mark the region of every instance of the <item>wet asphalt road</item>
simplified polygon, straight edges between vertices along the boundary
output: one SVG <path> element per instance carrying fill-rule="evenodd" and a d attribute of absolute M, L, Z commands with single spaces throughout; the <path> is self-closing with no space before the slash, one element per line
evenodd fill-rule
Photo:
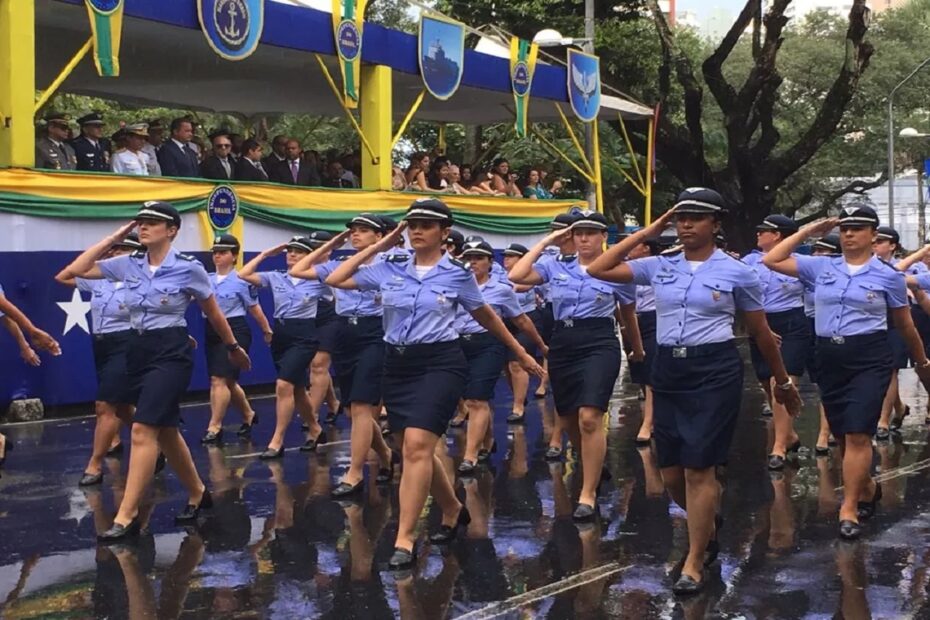
<path fill-rule="evenodd" d="M 98 548 L 94 536 L 108 527 L 121 493 L 128 457 L 107 460 L 104 485 L 87 491 L 76 486 L 87 457 L 93 429 L 91 417 L 1 427 L 15 445 L 0 478 L 0 618 L 495 618 L 930 618 L 930 451 L 924 417 L 927 398 L 910 370 L 902 373 L 902 396 L 912 411 L 899 435 L 875 448 L 875 465 L 883 479 L 884 499 L 859 543 L 839 543 L 835 537 L 841 475 L 837 458 L 812 456 L 817 430 L 816 395 L 811 385 L 804 383 L 805 411 L 798 425 L 804 449 L 780 475 L 770 475 L 765 465 L 772 430 L 770 421 L 760 416 L 761 392 L 748 384 L 727 472 L 720 560 L 711 571 L 708 591 L 695 599 L 679 601 L 668 591 L 688 545 L 683 512 L 664 493 L 651 449 L 633 446 L 642 406 L 624 371 L 610 410 L 608 465 L 615 477 L 600 500 L 600 523 L 578 528 L 570 518 L 579 483 L 573 462 L 547 464 L 542 458 L 553 414 L 551 401 L 530 401 L 526 427 L 506 427 L 511 393 L 502 380 L 495 402 L 498 451 L 474 479 L 456 482 L 473 518 L 465 537 L 446 549 L 423 545 L 415 572 L 398 575 L 385 571 L 397 525 L 397 483 L 380 489 L 371 484 L 357 502 L 337 503 L 328 494 L 348 463 L 348 422 L 343 415 L 327 432 L 329 443 L 311 456 L 292 449 L 281 462 L 265 463 L 256 458 L 272 431 L 273 400 L 254 400 L 261 419 L 252 443 L 237 440 L 238 412 L 229 412 L 225 446 L 207 449 L 198 445 L 209 415 L 205 405 L 186 407 L 184 431 L 199 469 L 212 490 L 217 507 L 195 529 L 176 528 L 172 516 L 184 506 L 185 494 L 169 470 L 157 478 L 145 508 L 150 533 L 129 546 Z M 464 429 L 449 434 L 447 467 L 457 466 L 464 444 Z M 439 513 L 426 507 L 422 532 L 438 527 Z M 298 446 L 302 436 L 295 422 L 286 445 Z"/>

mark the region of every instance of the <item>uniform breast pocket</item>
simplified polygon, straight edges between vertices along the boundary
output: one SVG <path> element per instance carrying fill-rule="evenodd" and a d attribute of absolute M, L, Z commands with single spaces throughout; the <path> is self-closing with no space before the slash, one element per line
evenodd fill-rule
<path fill-rule="evenodd" d="M 454 311 L 458 300 L 458 291 L 447 286 L 441 285 L 431 285 L 424 301 L 431 311 L 442 312 Z"/>
<path fill-rule="evenodd" d="M 884 310 L 886 301 L 884 288 L 880 285 L 869 282 L 864 282 L 855 287 L 857 301 L 867 306 L 880 306 L 883 312 Z"/>
<path fill-rule="evenodd" d="M 408 309 L 412 308 L 414 301 L 413 294 L 401 283 L 388 282 L 382 285 L 380 293 L 381 305 L 386 308 L 401 309 Z"/>
<path fill-rule="evenodd" d="M 702 292 L 705 297 L 704 301 L 711 305 L 732 302 L 734 287 L 732 283 L 724 281 L 703 282 L 702 288 Z"/>
<path fill-rule="evenodd" d="M 779 274 L 774 278 L 777 284 L 785 294 L 792 294 L 800 296 L 804 291 L 804 286 L 798 279 Z"/>
<path fill-rule="evenodd" d="M 580 284 L 573 279 L 568 278 L 564 279 L 557 278 L 551 281 L 550 294 L 553 301 L 566 302 L 576 302 L 579 295 Z"/>
<path fill-rule="evenodd" d="M 124 303 L 129 306 L 136 307 L 143 305 L 144 298 L 143 289 L 139 280 L 133 281 L 126 281 L 123 291 L 124 299 Z"/>
<path fill-rule="evenodd" d="M 657 273 L 652 281 L 653 290 L 658 303 L 669 303 L 680 302 L 683 295 L 683 287 L 678 274 L 670 273 Z"/>
<path fill-rule="evenodd" d="M 599 305 L 604 304 L 608 305 L 613 304 L 615 300 L 614 293 L 614 289 L 608 284 L 601 282 L 591 282 L 589 286 L 590 288 L 590 294 L 593 298 L 595 304 Z"/>
<path fill-rule="evenodd" d="M 188 299 L 186 293 L 183 292 L 179 286 L 158 283 L 153 285 L 149 298 L 149 304 L 162 312 L 167 313 L 183 312 L 186 308 Z"/>

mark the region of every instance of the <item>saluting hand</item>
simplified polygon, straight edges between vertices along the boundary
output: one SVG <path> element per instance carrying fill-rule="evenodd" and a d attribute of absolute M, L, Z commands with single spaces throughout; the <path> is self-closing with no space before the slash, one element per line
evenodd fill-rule
<path fill-rule="evenodd" d="M 127 235 L 135 229 L 137 225 L 137 220 L 131 220 L 131 221 L 123 225 L 110 235 L 109 239 L 112 245 L 123 241 Z"/>
<path fill-rule="evenodd" d="M 658 236 L 664 230 L 675 215 L 675 207 L 669 209 L 656 219 L 642 231 L 646 232 L 648 237 Z"/>
<path fill-rule="evenodd" d="M 251 369 L 251 361 L 245 350 L 241 348 L 241 347 L 229 352 L 229 359 L 235 366 L 242 370 L 247 371 Z"/>
<path fill-rule="evenodd" d="M 407 229 L 407 221 L 401 221 L 396 228 L 386 235 L 376 244 L 377 252 L 382 252 L 390 249 L 396 246 L 398 241 L 401 239 L 403 231 Z"/>
<path fill-rule="evenodd" d="M 801 398 L 796 385 L 792 382 L 790 386 L 786 388 L 776 385 L 773 391 L 774 396 L 776 401 L 784 406 L 791 417 L 796 417 L 800 415 L 803 402 Z"/>
<path fill-rule="evenodd" d="M 289 242 L 285 242 L 277 245 L 271 248 L 266 249 L 262 253 L 262 255 L 268 257 L 276 255 L 281 253 L 285 249 Z"/>
<path fill-rule="evenodd" d="M 559 245 L 565 240 L 570 237 L 572 233 L 570 227 L 553 231 L 543 239 L 540 243 L 541 246 Z"/>
<path fill-rule="evenodd" d="M 831 231 L 837 226 L 839 225 L 839 218 L 833 217 L 829 218 L 825 218 L 808 224 L 801 228 L 801 232 L 805 233 L 806 238 L 823 236 Z"/>

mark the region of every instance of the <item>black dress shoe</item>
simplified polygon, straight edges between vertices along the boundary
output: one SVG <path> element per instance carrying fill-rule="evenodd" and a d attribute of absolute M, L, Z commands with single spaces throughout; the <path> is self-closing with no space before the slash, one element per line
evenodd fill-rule
<path fill-rule="evenodd" d="M 490 458 L 491 453 L 496 452 L 496 443 L 492 445 L 492 449 L 490 450 L 482 448 L 478 450 L 477 457 L 477 463 L 482 464 L 488 462 Z"/>
<path fill-rule="evenodd" d="M 339 410 L 334 411 L 330 411 L 325 419 L 325 423 L 331 425 L 335 423 L 339 415 Z"/>
<path fill-rule="evenodd" d="M 705 586 L 706 576 L 702 570 L 701 580 L 697 580 L 683 573 L 672 587 L 673 593 L 680 596 L 689 596 L 697 594 L 703 591 Z"/>
<path fill-rule="evenodd" d="M 829 447 L 815 446 L 815 455 L 818 456 L 826 456 L 830 454 L 830 450 Z"/>
<path fill-rule="evenodd" d="M 580 522 L 592 521 L 595 517 L 597 513 L 595 507 L 584 503 L 579 503 L 573 513 L 572 517 L 574 521 L 582 521 Z"/>
<path fill-rule="evenodd" d="M 791 453 L 797 453 L 802 446 L 800 439 L 798 439 L 792 444 L 787 448 L 786 453 L 790 454 Z"/>
<path fill-rule="evenodd" d="M 647 438 L 641 438 L 637 436 L 634 440 L 634 444 L 638 447 L 646 447 L 650 446 L 651 442 L 651 437 Z"/>
<path fill-rule="evenodd" d="M 845 540 L 856 540 L 861 537 L 862 527 L 860 523 L 848 520 L 841 520 L 839 528 L 839 537 Z"/>
<path fill-rule="evenodd" d="M 768 463 L 768 469 L 771 471 L 780 471 L 784 469 L 785 463 L 785 457 L 778 455 L 773 454 L 769 456 Z"/>
<path fill-rule="evenodd" d="M 167 459 L 165 455 L 160 452 L 156 460 L 155 468 L 154 470 L 154 474 L 157 475 L 165 469 L 167 463 Z"/>
<path fill-rule="evenodd" d="M 891 421 L 890 426 L 891 430 L 896 430 L 900 429 L 903 424 L 904 419 L 910 414 L 910 407 L 907 405 L 905 405 L 904 411 L 900 417 L 894 416 Z"/>
<path fill-rule="evenodd" d="M 137 518 L 133 518 L 126 526 L 114 522 L 111 527 L 104 533 L 97 535 L 97 540 L 102 543 L 112 543 L 125 540 L 125 539 L 138 536 L 140 532 L 140 526 Z"/>
<path fill-rule="evenodd" d="M 414 550 L 407 550 L 395 547 L 394 551 L 388 563 L 389 568 L 396 571 L 408 569 L 413 567 L 416 559 L 416 554 Z"/>
<path fill-rule="evenodd" d="M 82 476 L 78 483 L 79 487 L 83 487 L 94 486 L 102 483 L 103 477 L 103 473 L 101 472 L 94 474 L 87 473 L 85 472 Z"/>
<path fill-rule="evenodd" d="M 859 501 L 857 504 L 857 515 L 860 521 L 864 521 L 870 519 L 876 512 L 878 502 L 882 499 L 882 488 L 880 483 L 876 483 L 875 491 L 871 500 L 869 501 Z"/>
<path fill-rule="evenodd" d="M 206 445 L 216 445 L 222 443 L 222 430 L 217 431 L 207 431 L 203 438 L 201 440 L 201 444 Z"/>
<path fill-rule="evenodd" d="M 714 563 L 718 558 L 720 550 L 719 539 L 719 535 L 724 523 L 724 518 L 720 515 L 715 515 L 715 532 L 713 538 L 708 543 L 704 554 L 703 565 L 707 567 Z"/>
<path fill-rule="evenodd" d="M 525 414 L 519 414 L 515 412 L 508 416 L 506 420 L 507 424 L 518 425 L 525 425 L 525 420 L 524 418 Z"/>
<path fill-rule="evenodd" d="M 325 431 L 321 431 L 315 439 L 309 439 L 300 447 L 300 451 L 309 452 L 316 451 L 317 447 L 326 443 L 327 439 Z"/>
<path fill-rule="evenodd" d="M 562 459 L 563 451 L 561 447 L 554 446 L 550 446 L 547 450 L 544 457 L 545 461 L 559 461 Z"/>
<path fill-rule="evenodd" d="M 458 473 L 465 475 L 473 475 L 477 466 L 475 462 L 468 460 L 463 460 L 459 465 L 457 469 Z"/>
<path fill-rule="evenodd" d="M 451 526 L 441 525 L 439 532 L 430 536 L 430 541 L 435 544 L 447 544 L 452 542 L 457 537 L 459 529 L 467 526 L 471 521 L 470 514 L 464 504 L 460 510 L 455 524 Z"/>
<path fill-rule="evenodd" d="M 242 423 L 239 428 L 237 432 L 237 436 L 249 436 L 251 433 L 253 428 L 258 422 L 258 417 L 256 413 L 249 423 Z"/>
<path fill-rule="evenodd" d="M 268 460 L 279 459 L 283 457 L 284 453 L 283 448 L 275 449 L 267 447 L 265 451 L 260 454 L 259 457 L 262 460 Z"/>
<path fill-rule="evenodd" d="M 881 441 L 885 441 L 889 440 L 890 436 L 890 432 L 888 428 L 878 427 L 875 436 L 877 440 Z"/>
<path fill-rule="evenodd" d="M 107 450 L 106 455 L 108 457 L 114 457 L 122 455 L 124 452 L 124 446 L 122 442 L 121 442 Z"/>
<path fill-rule="evenodd" d="M 202 510 L 213 508 L 213 503 L 211 495 L 209 491 L 205 489 L 198 505 L 188 504 L 179 514 L 175 516 L 175 523 L 188 523 L 196 521 Z"/>
<path fill-rule="evenodd" d="M 340 482 L 331 492 L 331 496 L 335 498 L 346 497 L 362 491 L 364 484 L 364 479 L 360 479 L 357 483 L 353 485 L 346 482 Z"/>

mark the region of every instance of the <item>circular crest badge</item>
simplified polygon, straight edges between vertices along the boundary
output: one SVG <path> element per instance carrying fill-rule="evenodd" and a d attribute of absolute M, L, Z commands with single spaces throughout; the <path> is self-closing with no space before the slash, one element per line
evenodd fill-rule
<path fill-rule="evenodd" d="M 92 7 L 96 12 L 106 14 L 114 12 L 122 4 L 122 0 L 89 0 Z"/>
<path fill-rule="evenodd" d="M 515 64 L 512 74 L 512 83 L 514 92 L 519 96 L 525 96 L 529 91 L 530 86 L 529 69 L 526 63 L 522 61 Z"/>
<path fill-rule="evenodd" d="M 225 231 L 232 225 L 236 218 L 238 213 L 238 199 L 233 188 L 227 185 L 219 185 L 211 193 L 208 199 L 207 206 L 207 212 L 209 220 L 214 229 L 221 231 Z"/>
<path fill-rule="evenodd" d="M 215 0 L 213 15 L 213 21 L 216 32 L 222 41 L 230 50 L 237 51 L 243 47 L 249 35 L 250 15 L 247 3 L 243 0 Z"/>
<path fill-rule="evenodd" d="M 350 20 L 343 20 L 339 25 L 337 31 L 337 49 L 340 56 L 344 61 L 353 61 L 359 56 L 361 45 L 361 35 L 355 22 Z"/>

